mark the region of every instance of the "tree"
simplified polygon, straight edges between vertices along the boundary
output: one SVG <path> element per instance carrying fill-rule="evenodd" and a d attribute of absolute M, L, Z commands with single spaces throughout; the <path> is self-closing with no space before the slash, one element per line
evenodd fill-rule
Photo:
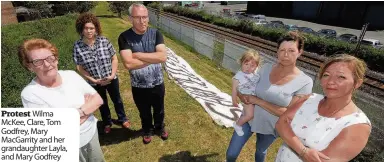
<path fill-rule="evenodd" d="M 46 1 L 20 1 L 16 2 L 12 2 L 15 7 L 22 6 L 23 6 L 29 9 L 29 17 L 30 15 L 32 19 L 37 19 L 46 18 L 54 16 L 53 11 L 52 13 L 51 5 Z"/>
<path fill-rule="evenodd" d="M 114 13 L 117 13 L 118 15 L 118 17 L 122 18 L 122 13 L 128 13 L 128 10 L 131 4 L 135 3 L 131 1 L 109 1 L 108 4 L 109 2 L 109 6 L 110 10 Z"/>
<path fill-rule="evenodd" d="M 88 12 L 89 11 L 97 5 L 97 2 L 91 1 L 77 1 L 77 7 L 76 11 L 80 13 Z"/>
<path fill-rule="evenodd" d="M 87 12 L 96 6 L 97 2 L 87 1 L 53 1 L 52 4 L 54 4 L 53 9 L 57 16 L 58 15 L 64 15 L 70 13 L 76 12 L 80 13 Z"/>

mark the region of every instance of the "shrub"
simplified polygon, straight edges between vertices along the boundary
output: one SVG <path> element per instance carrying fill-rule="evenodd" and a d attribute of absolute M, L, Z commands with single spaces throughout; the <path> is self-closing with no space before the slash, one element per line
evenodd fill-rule
<path fill-rule="evenodd" d="M 12 3 L 15 7 L 19 6 L 23 6 L 30 9 L 29 12 L 30 12 L 29 15 L 31 19 L 37 19 L 46 18 L 54 16 L 53 10 L 51 8 L 48 2 L 46 1 L 20 1 L 16 2 L 12 2 Z"/>
<path fill-rule="evenodd" d="M 129 14 L 128 10 L 131 4 L 135 3 L 131 1 L 109 1 L 108 4 L 109 2 L 109 6 L 110 10 L 114 13 L 117 13 L 118 15 L 118 17 L 122 18 L 122 14 L 125 13 L 128 15 Z"/>
<path fill-rule="evenodd" d="M 59 51 L 59 69 L 63 70 L 68 69 L 75 70 L 75 65 L 72 60 L 73 43 L 79 38 L 74 28 L 76 19 L 78 15 L 70 14 L 65 16 L 61 16 L 53 18 L 27 22 L 3 26 L 1 32 L 1 39 L 2 43 L 1 54 L 2 61 L 1 70 L 1 94 L 1 107 L 22 107 L 20 95 L 23 88 L 33 79 L 34 75 L 23 68 L 18 61 L 17 50 L 23 41 L 32 38 L 41 38 L 49 40 L 56 45 Z"/>

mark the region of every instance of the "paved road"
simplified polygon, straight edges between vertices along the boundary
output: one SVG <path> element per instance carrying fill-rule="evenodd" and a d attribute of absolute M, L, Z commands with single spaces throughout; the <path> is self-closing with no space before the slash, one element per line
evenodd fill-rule
<path fill-rule="evenodd" d="M 273 17 L 268 17 L 268 15 L 266 15 L 267 21 L 279 20 L 281 21 L 285 24 L 292 24 L 296 25 L 300 27 L 307 27 L 311 28 L 316 31 L 320 30 L 321 29 L 332 29 L 336 31 L 338 36 L 339 35 L 347 33 L 352 34 L 359 36 L 361 31 L 361 30 L 352 29 L 340 27 L 324 25 L 305 21 L 300 20 L 288 19 Z M 220 5 L 220 3 L 216 3 L 204 2 L 204 8 L 203 10 L 214 13 L 218 13 L 224 9 L 222 8 L 230 8 L 232 12 L 233 11 L 243 10 L 246 11 L 247 5 L 247 4 L 224 5 Z M 364 38 L 368 38 L 375 39 L 379 40 L 382 43 L 384 43 L 384 30 L 382 31 L 367 31 Z"/>

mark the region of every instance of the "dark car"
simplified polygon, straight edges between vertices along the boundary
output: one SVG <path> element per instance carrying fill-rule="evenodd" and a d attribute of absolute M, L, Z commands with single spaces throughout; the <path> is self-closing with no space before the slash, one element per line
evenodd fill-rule
<path fill-rule="evenodd" d="M 329 29 L 322 29 L 318 31 L 318 33 L 320 37 L 331 38 L 336 38 L 337 33 L 336 32 L 335 30 Z"/>
<path fill-rule="evenodd" d="M 279 28 L 286 29 L 285 25 L 279 23 L 271 22 L 269 23 L 264 25 L 265 27 L 272 28 Z"/>
<path fill-rule="evenodd" d="M 294 25 L 284 25 L 287 30 L 291 31 L 298 30 L 298 26 Z"/>
<path fill-rule="evenodd" d="M 344 34 L 340 35 L 337 39 L 343 41 L 351 43 L 356 43 L 358 38 L 356 35 L 350 34 Z"/>
<path fill-rule="evenodd" d="M 298 30 L 303 33 L 306 33 L 311 34 L 317 36 L 318 36 L 318 33 L 312 29 L 307 27 L 298 27 Z"/>
<path fill-rule="evenodd" d="M 270 23 L 275 23 L 280 24 L 284 26 L 284 23 L 282 21 L 276 20 L 278 21 L 270 21 Z"/>

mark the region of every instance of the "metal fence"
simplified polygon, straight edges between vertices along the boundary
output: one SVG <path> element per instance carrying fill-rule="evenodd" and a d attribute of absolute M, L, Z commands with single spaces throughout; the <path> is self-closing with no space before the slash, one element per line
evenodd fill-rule
<path fill-rule="evenodd" d="M 149 13 L 150 22 L 152 25 L 160 28 L 171 35 L 175 38 L 183 42 L 191 47 L 199 53 L 207 57 L 213 61 L 218 65 L 231 71 L 234 73 L 240 69 L 240 65 L 238 61 L 244 52 L 250 48 L 225 39 L 220 38 L 210 33 L 196 29 L 192 27 L 184 25 L 165 16 L 159 15 L 150 10 Z M 356 103 L 367 115 L 370 119 L 373 125 L 372 134 L 370 138 L 370 144 L 381 151 L 380 151 L 384 158 L 384 153 L 382 150 L 384 149 L 384 123 L 381 119 L 384 115 L 383 102 L 379 99 L 366 93 L 358 91 L 355 95 L 354 99 Z M 321 88 L 318 80 L 317 79 L 317 72 L 309 70 L 303 67 L 298 67 L 315 81 L 313 92 L 322 94 Z M 278 59 L 273 56 L 259 52 L 264 63 L 272 63 Z"/>

